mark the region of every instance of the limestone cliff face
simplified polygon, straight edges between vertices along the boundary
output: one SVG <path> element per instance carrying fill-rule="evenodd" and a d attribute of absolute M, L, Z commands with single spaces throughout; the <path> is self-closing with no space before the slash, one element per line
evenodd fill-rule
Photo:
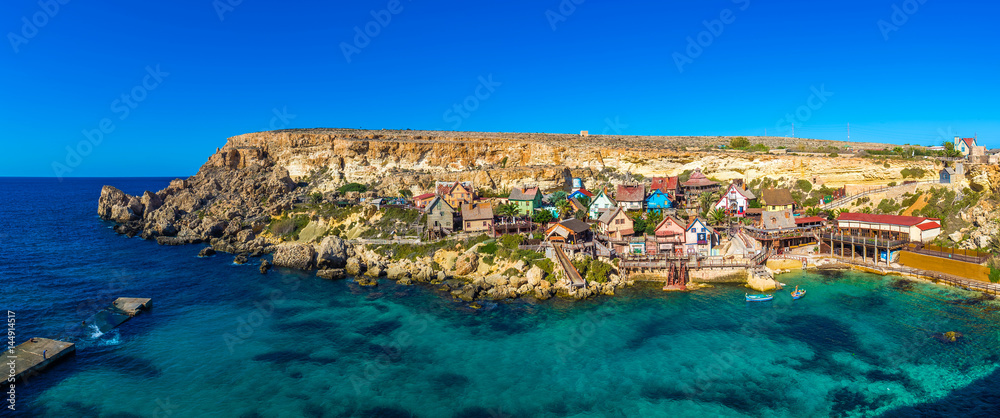
<path fill-rule="evenodd" d="M 306 177 L 320 171 L 328 173 L 315 184 L 319 190 L 331 190 L 347 182 L 367 183 L 392 193 L 405 188 L 415 192 L 428 191 L 436 180 L 472 181 L 479 187 L 506 189 L 533 182 L 544 188 L 562 187 L 572 176 L 591 180 L 605 169 L 649 176 L 676 175 L 686 170 L 700 169 L 708 175 L 721 180 L 740 178 L 750 181 L 763 177 L 810 180 L 831 185 L 902 182 L 901 169 L 917 167 L 925 168 L 928 179 L 936 176 L 937 169 L 933 160 L 889 161 L 888 166 L 873 159 L 819 155 L 764 155 L 733 151 L 684 151 L 691 144 L 709 145 L 725 143 L 725 139 L 706 138 L 693 142 L 687 137 L 581 137 L 574 135 L 539 134 L 468 133 L 426 131 L 374 131 L 319 129 L 252 133 L 233 137 L 208 163 L 238 168 L 266 155 L 296 178 Z M 864 144 L 876 149 L 878 144 Z M 771 141 L 790 140 L 780 137 Z"/>

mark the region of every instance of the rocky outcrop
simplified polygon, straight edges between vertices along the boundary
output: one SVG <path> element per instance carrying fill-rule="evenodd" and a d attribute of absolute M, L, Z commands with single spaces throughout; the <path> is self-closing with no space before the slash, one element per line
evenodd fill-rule
<path fill-rule="evenodd" d="M 199 252 L 198 257 L 208 257 L 216 254 L 216 251 L 211 247 L 205 247 Z"/>
<path fill-rule="evenodd" d="M 345 268 L 348 258 L 352 256 L 354 252 L 352 247 L 348 245 L 346 241 L 338 237 L 333 236 L 329 236 L 324 238 L 317 251 L 317 265 L 321 268 Z"/>
<path fill-rule="evenodd" d="M 303 244 L 282 244 L 278 245 L 273 257 L 273 265 L 303 270 L 311 270 L 315 267 L 316 253 L 313 245 Z"/>
<path fill-rule="evenodd" d="M 478 257 L 476 253 L 472 252 L 467 252 L 456 259 L 454 271 L 456 275 L 463 276 L 471 274 L 477 270 L 478 266 Z"/>
<path fill-rule="evenodd" d="M 325 279 L 332 280 L 343 279 L 347 277 L 347 272 L 343 269 L 337 268 L 339 269 L 325 269 L 317 271 L 317 276 Z"/>
<path fill-rule="evenodd" d="M 261 274 L 267 274 L 267 273 L 272 267 L 272 265 L 268 260 L 264 259 L 266 260 L 262 260 L 260 265 L 259 270 Z"/>

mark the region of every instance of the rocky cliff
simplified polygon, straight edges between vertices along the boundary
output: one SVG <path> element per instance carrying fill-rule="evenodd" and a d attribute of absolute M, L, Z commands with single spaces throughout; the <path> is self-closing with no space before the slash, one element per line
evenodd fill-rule
<path fill-rule="evenodd" d="M 824 154 L 775 155 L 716 149 L 727 143 L 729 138 L 593 136 L 499 133 L 470 133 L 427 131 L 376 131 L 325 129 L 255 132 L 232 137 L 191 178 L 174 180 L 165 190 L 132 197 L 109 185 L 102 190 L 98 211 L 100 217 L 117 222 L 116 231 L 131 236 L 138 235 L 167 245 L 209 241 L 217 250 L 255 254 L 272 251 L 272 244 L 258 236 L 273 216 L 288 210 L 296 197 L 315 192 L 329 192 L 348 182 L 365 183 L 390 196 L 406 188 L 416 194 L 432 190 L 435 180 L 471 181 L 479 188 L 505 190 L 531 182 L 547 189 L 565 187 L 571 177 L 581 177 L 593 188 L 600 181 L 627 173 L 649 176 L 673 175 L 696 168 L 719 180 L 741 178 L 750 181 L 761 177 L 803 179 L 832 186 L 902 181 L 901 168 L 922 167 L 930 178 L 937 175 L 933 160 L 883 161 L 845 156 L 830 157 Z M 832 142 L 784 138 L 751 138 L 752 142 L 800 149 L 843 146 Z M 880 144 L 852 144 L 854 149 L 881 148 Z"/>

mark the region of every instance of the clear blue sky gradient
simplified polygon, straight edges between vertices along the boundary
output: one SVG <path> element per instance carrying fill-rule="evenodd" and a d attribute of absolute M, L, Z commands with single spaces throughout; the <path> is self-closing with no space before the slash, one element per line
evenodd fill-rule
<path fill-rule="evenodd" d="M 4 153 L 0 153 L 0 176 L 179 176 L 192 174 L 231 135 L 277 128 L 346 127 L 573 133 L 586 129 L 593 133 L 649 135 L 764 135 L 792 135 L 785 115 L 795 118 L 795 136 L 843 140 L 851 123 L 851 140 L 930 145 L 954 136 L 979 136 L 980 144 L 1000 148 L 1000 129 L 996 101 L 1000 96 L 999 5 L 980 1 L 850 0 L 833 2 L 726 0 L 673 2 L 551 1 L 400 1 L 387 24 L 377 23 L 372 14 L 390 7 L 389 0 L 318 2 L 245 0 L 229 9 L 229 0 L 68 2 L 51 14 L 36 0 L 5 0 L 0 26 L 6 41 L 0 48 Z M 110 131 L 89 150 L 83 134 L 103 127 Z M 378 34 L 355 44 L 356 28 Z M 833 93 L 824 100 L 810 97 L 816 89 Z M 145 77 L 157 64 L 166 75 Z M 357 48 L 347 61 L 342 45 Z M 79 148 L 87 155 L 72 156 L 66 147 Z M 493 86 L 476 88 L 492 75 Z M 59 173 L 53 162 L 70 170 Z"/>

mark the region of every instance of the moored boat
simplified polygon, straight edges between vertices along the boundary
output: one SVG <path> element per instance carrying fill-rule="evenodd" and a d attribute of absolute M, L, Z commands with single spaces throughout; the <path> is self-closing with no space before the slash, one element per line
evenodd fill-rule
<path fill-rule="evenodd" d="M 795 300 L 802 298 L 806 293 L 806 289 L 802 289 L 800 290 L 797 285 L 795 289 L 791 294 L 791 295 L 794 301 Z"/>
<path fill-rule="evenodd" d="M 752 301 L 756 302 L 769 301 L 773 299 L 773 295 L 753 295 L 745 294 L 745 297 L 746 301 Z"/>

